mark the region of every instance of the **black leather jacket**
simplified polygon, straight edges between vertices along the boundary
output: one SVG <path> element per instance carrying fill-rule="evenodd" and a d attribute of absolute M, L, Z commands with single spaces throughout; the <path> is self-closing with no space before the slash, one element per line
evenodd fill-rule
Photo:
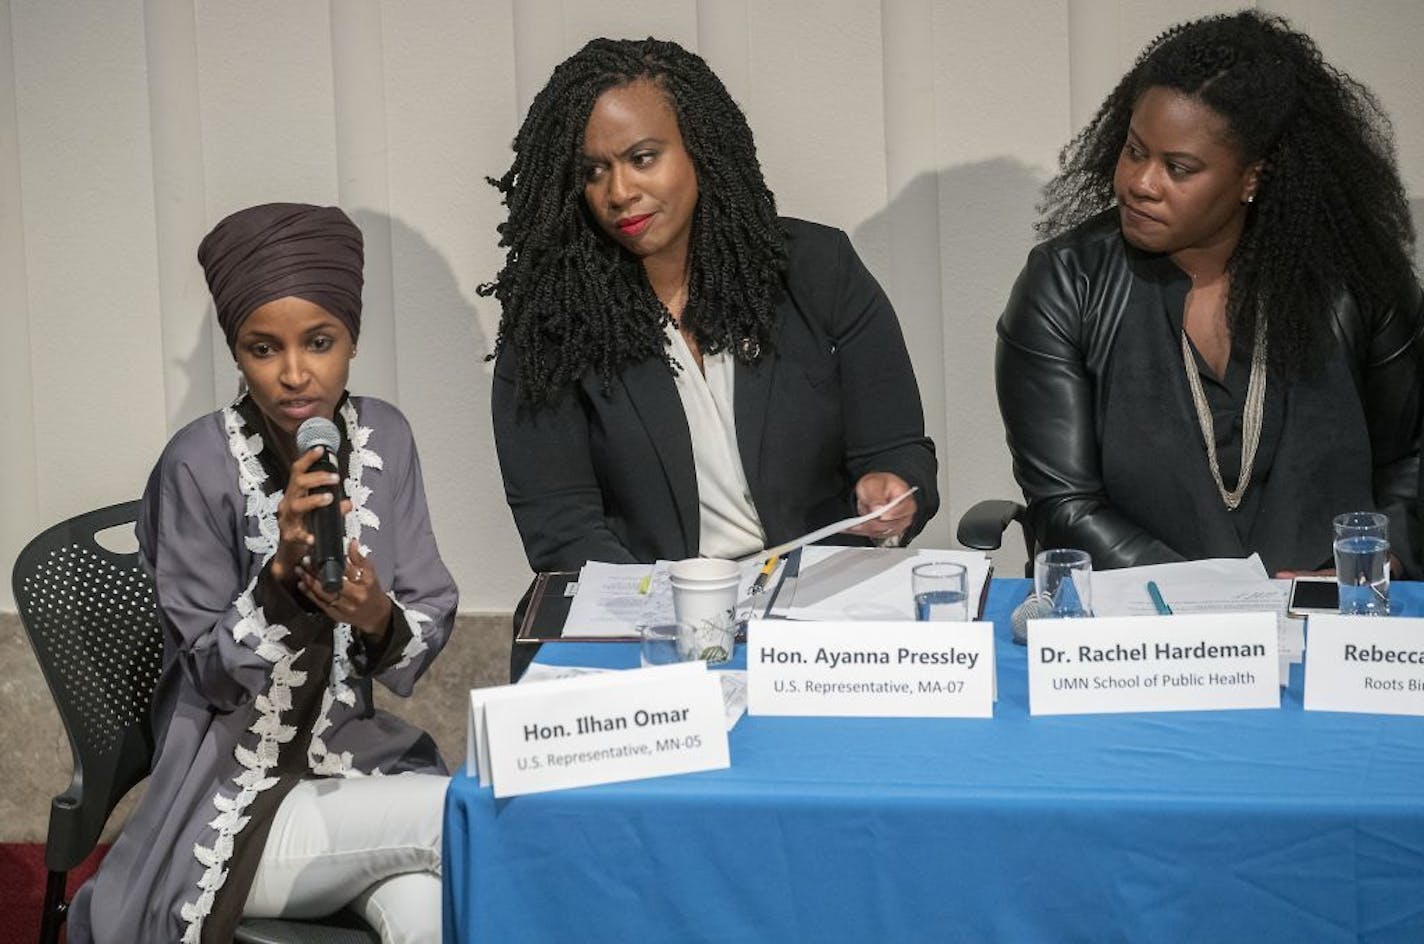
<path fill-rule="evenodd" d="M 1029 520 L 1041 545 L 1086 548 L 1099 568 L 1260 552 L 1269 569 L 1318 567 L 1330 560 L 1332 515 L 1373 506 L 1390 514 L 1392 546 L 1410 574 L 1418 572 L 1417 506 L 1423 304 L 1418 288 L 1389 311 L 1367 312 L 1344 293 L 1331 304 L 1331 323 L 1337 344 L 1320 376 L 1267 387 L 1267 430 L 1246 500 L 1237 512 L 1227 512 L 1212 481 L 1172 319 L 1170 282 L 1185 277 L 1166 257 L 1143 253 L 1125 244 L 1113 210 L 1032 249 L 998 325 L 997 391 L 1017 478 L 1029 503 Z"/>

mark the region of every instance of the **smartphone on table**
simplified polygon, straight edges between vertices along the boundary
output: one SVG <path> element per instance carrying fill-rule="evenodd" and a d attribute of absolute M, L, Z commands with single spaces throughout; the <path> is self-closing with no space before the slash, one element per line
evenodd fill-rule
<path fill-rule="evenodd" d="M 1333 576 L 1297 576 L 1292 580 L 1287 609 L 1288 614 L 1293 617 L 1304 617 L 1314 613 L 1336 614 L 1339 610 L 1339 595 L 1337 578 Z"/>

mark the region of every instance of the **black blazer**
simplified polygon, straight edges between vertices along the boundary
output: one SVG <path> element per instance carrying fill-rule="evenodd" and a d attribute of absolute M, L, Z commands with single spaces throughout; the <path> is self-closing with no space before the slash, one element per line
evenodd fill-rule
<path fill-rule="evenodd" d="M 1424 307 L 1417 287 L 1388 310 L 1368 311 L 1344 293 L 1330 304 L 1331 350 L 1319 373 L 1284 384 L 1268 379 L 1266 419 L 1253 477 L 1241 508 L 1228 512 L 1213 484 L 1182 361 L 1179 329 L 1183 275 L 1168 258 L 1137 251 L 1122 239 L 1115 211 L 1110 211 L 1032 250 L 998 325 L 997 389 L 1016 476 L 1028 500 L 1030 520 L 1041 544 L 1086 549 L 1100 568 L 1209 557 L 1236 557 L 1259 551 L 1268 570 L 1318 568 L 1332 559 L 1331 517 L 1344 511 L 1377 509 L 1390 514 L 1392 546 L 1411 575 L 1418 570 L 1418 524 L 1415 514 L 1420 423 L 1421 341 Z"/>
<path fill-rule="evenodd" d="M 920 397 L 900 328 L 888 300 L 840 230 L 785 218 L 788 237 L 787 289 L 777 304 L 773 354 L 754 366 L 736 364 L 734 398 L 736 434 L 742 463 L 769 544 L 776 544 L 855 513 L 854 484 L 866 472 L 891 472 L 920 487 L 917 517 L 907 536 L 914 535 L 937 510 L 936 459 L 924 426 Z M 672 374 L 665 364 L 651 359 L 625 368 L 605 395 L 598 377 L 590 374 L 553 404 L 532 411 L 520 397 L 517 353 L 506 346 L 497 360 L 491 401 L 496 442 L 507 498 L 533 570 L 575 569 L 588 560 L 619 563 L 688 558 L 699 553 L 700 515 L 690 432 Z"/>

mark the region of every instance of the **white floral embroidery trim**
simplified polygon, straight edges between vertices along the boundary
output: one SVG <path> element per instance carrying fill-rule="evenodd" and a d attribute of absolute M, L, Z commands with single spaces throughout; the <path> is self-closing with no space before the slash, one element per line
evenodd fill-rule
<path fill-rule="evenodd" d="M 182 944 L 199 944 L 203 925 L 227 876 L 226 866 L 233 853 L 236 839 L 250 819 L 244 814 L 259 794 L 275 785 L 279 778 L 267 775 L 277 762 L 280 745 L 292 741 L 297 728 L 281 723 L 282 712 L 292 709 L 292 688 L 304 685 L 308 673 L 295 669 L 295 662 L 303 650 L 293 652 L 283 641 L 290 631 L 282 624 L 269 624 L 253 595 L 256 577 L 234 603 L 241 617 L 231 631 L 238 643 L 256 635 L 255 652 L 273 665 L 269 687 L 253 701 L 257 719 L 248 731 L 257 736 L 256 748 L 235 747 L 235 756 L 243 770 L 232 780 L 239 790 L 232 798 L 217 792 L 212 801 L 219 814 L 208 824 L 219 833 L 210 848 L 195 842 L 194 856 L 205 869 L 198 882 L 199 897 L 180 906 L 180 916 L 186 923 Z M 245 497 L 245 515 L 256 520 L 259 534 L 247 538 L 247 547 L 264 565 L 276 550 L 278 540 L 277 509 L 284 494 L 282 489 L 266 495 L 262 487 L 267 477 L 258 456 L 262 449 L 261 435 L 245 436 L 241 417 L 231 405 L 222 412 L 230 451 L 238 465 L 239 486 Z M 354 707 L 355 695 L 347 682 L 351 669 L 347 652 L 352 637 L 350 624 L 340 622 L 335 626 L 333 664 L 319 717 L 315 723 L 307 760 L 314 773 L 327 776 L 363 776 L 353 765 L 351 752 L 329 752 L 320 735 L 331 727 L 330 713 L 336 702 Z M 383 469 L 383 459 L 367 446 L 372 429 L 359 426 L 356 410 L 348 398 L 341 411 L 353 446 L 345 488 L 353 507 L 346 521 L 347 540 L 356 539 L 364 555 L 372 552 L 360 542 L 361 526 L 380 528 L 379 516 L 366 507 L 372 490 L 361 483 L 366 467 Z"/>
<path fill-rule="evenodd" d="M 292 741 L 297 728 L 281 723 L 282 712 L 290 709 L 292 688 L 303 684 L 308 674 L 293 667 L 301 652 L 293 652 L 283 641 L 290 631 L 282 624 L 268 623 L 253 594 L 256 576 L 235 602 L 240 618 L 231 631 L 238 642 L 257 636 L 254 652 L 273 665 L 269 687 L 253 701 L 257 719 L 249 730 L 258 736 L 254 749 L 238 745 L 234 751 L 242 771 L 232 780 L 239 790 L 231 798 L 218 791 L 211 800 L 219 814 L 207 824 L 218 832 L 211 846 L 194 843 L 194 855 L 204 870 L 198 881 L 199 897 L 180 906 L 180 915 L 187 924 L 182 940 L 186 944 L 199 944 L 203 926 L 228 875 L 226 866 L 234 850 L 235 838 L 249 823 L 245 813 L 260 792 L 271 788 L 279 778 L 267 775 L 277 762 L 280 745 Z M 258 535 L 247 538 L 247 548 L 264 563 L 275 553 L 278 536 L 275 512 L 283 494 L 265 495 L 262 486 L 267 477 L 257 457 L 263 447 L 260 435 L 245 436 L 241 417 L 230 405 L 222 413 L 230 452 L 237 462 L 239 486 L 245 497 L 245 514 L 258 522 Z"/>
<path fill-rule="evenodd" d="M 333 726 L 330 717 L 337 702 L 350 708 L 355 706 L 356 697 L 348 681 L 352 673 L 348 652 L 353 640 L 352 627 L 347 623 L 338 623 L 335 628 L 333 665 L 308 750 L 308 765 L 315 774 L 332 777 L 354 777 L 367 775 L 354 767 L 351 752 L 333 752 L 327 747 L 323 735 Z M 349 397 L 341 410 L 351 448 L 344 490 L 351 503 L 351 510 L 345 518 L 346 541 L 356 540 L 363 555 L 370 555 L 371 551 L 361 540 L 363 526 L 379 530 L 380 518 L 367 506 L 372 490 L 362 482 L 366 468 L 384 469 L 383 459 L 368 446 L 373 429 L 362 425 Z"/>
<path fill-rule="evenodd" d="M 428 648 L 425 638 L 425 627 L 432 621 L 430 616 L 413 608 L 404 606 L 392 593 L 387 594 L 395 605 L 400 608 L 411 631 L 411 637 L 403 649 L 401 658 L 391 669 L 400 669 L 410 664 L 414 658 L 425 652 Z"/>

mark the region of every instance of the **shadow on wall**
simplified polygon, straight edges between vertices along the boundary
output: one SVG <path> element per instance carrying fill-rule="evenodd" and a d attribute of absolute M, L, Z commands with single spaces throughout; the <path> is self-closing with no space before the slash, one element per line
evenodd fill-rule
<path fill-rule="evenodd" d="M 893 260 L 878 271 L 898 311 L 925 402 L 927 428 L 935 441 L 941 464 L 942 511 L 933 528 L 945 537 L 933 542 L 946 547 L 959 515 L 973 502 L 987 497 L 1018 498 L 996 400 L 994 382 L 995 325 L 1029 249 L 1038 241 L 1033 229 L 1036 202 L 1045 179 L 1042 171 L 1010 157 L 998 157 L 918 175 L 892 199 L 885 209 L 857 227 L 853 236 L 858 245 L 889 239 Z M 1006 547 L 1004 564 L 1009 565 L 1022 550 Z"/>
<path fill-rule="evenodd" d="M 412 352 L 424 356 L 434 351 L 448 351 L 450 358 L 466 366 L 479 362 L 492 350 L 493 342 L 484 334 L 473 305 L 462 292 L 451 265 L 421 232 L 396 217 L 359 209 L 352 212 L 352 217 L 365 234 L 389 232 L 397 320 L 402 350 L 413 338 Z M 401 382 L 403 388 L 409 379 L 404 370 Z M 438 380 L 432 386 L 442 388 L 448 384 Z"/>
<path fill-rule="evenodd" d="M 224 361 L 218 358 L 218 349 L 225 350 L 225 344 L 218 344 L 222 332 L 218 329 L 215 305 L 210 296 L 205 294 L 205 302 L 202 309 L 202 323 L 193 350 L 177 364 L 185 376 L 185 388 L 178 415 L 183 423 L 209 413 L 214 407 L 226 405 L 237 394 L 236 368 L 229 366 L 231 359 Z M 195 257 L 192 265 L 198 266 Z"/>
<path fill-rule="evenodd" d="M 1424 233 L 1424 196 L 1410 201 L 1410 209 L 1416 233 Z M 1424 236 L 1416 241 L 1414 263 L 1415 261 L 1416 278 L 1424 274 Z"/>
<path fill-rule="evenodd" d="M 410 421 L 418 443 L 431 519 L 444 560 L 462 591 L 462 608 L 502 576 L 491 570 L 490 547 L 519 548 L 505 503 L 495 458 L 490 423 L 491 366 L 483 361 L 494 346 L 448 259 L 420 230 L 400 219 L 359 209 L 352 216 L 365 233 L 389 233 L 390 269 L 396 331 L 395 371 L 401 408 Z M 516 557 L 518 575 L 507 579 L 511 587 L 527 582 L 522 556 Z M 492 496 L 489 501 L 471 501 L 471 494 Z M 509 609 L 518 594 L 511 588 Z"/>

